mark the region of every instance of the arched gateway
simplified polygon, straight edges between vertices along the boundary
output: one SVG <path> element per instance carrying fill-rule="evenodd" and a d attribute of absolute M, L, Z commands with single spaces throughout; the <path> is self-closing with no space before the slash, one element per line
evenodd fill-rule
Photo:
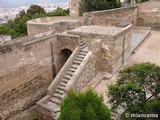
<path fill-rule="evenodd" d="M 72 53 L 72 51 L 66 48 L 64 50 L 63 48 L 60 52 L 58 60 L 58 72 L 60 70 L 68 59 Z"/>

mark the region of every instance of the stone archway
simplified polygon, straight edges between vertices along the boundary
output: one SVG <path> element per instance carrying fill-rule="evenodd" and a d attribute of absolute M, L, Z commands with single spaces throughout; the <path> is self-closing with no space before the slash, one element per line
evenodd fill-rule
<path fill-rule="evenodd" d="M 142 18 L 138 18 L 137 21 L 137 26 L 144 26 L 144 19 Z"/>
<path fill-rule="evenodd" d="M 68 59 L 72 53 L 72 51 L 68 49 L 62 49 L 60 52 L 58 60 L 58 65 L 57 70 L 59 71 L 63 66 Z"/>

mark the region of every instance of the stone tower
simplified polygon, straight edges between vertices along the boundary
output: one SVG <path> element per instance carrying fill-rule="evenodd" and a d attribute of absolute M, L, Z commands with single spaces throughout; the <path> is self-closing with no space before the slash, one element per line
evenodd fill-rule
<path fill-rule="evenodd" d="M 70 5 L 70 16 L 75 17 L 77 17 L 79 14 L 79 4 L 80 0 L 71 0 L 69 1 Z"/>

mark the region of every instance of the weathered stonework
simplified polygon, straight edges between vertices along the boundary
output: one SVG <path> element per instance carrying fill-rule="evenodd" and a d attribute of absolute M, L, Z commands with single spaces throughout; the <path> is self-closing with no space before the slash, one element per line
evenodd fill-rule
<path fill-rule="evenodd" d="M 28 21 L 27 24 L 28 35 L 34 35 L 42 33 L 42 34 L 46 32 L 57 33 L 65 31 L 71 29 L 73 29 L 81 25 L 80 21 L 78 19 L 74 19 L 69 17 L 46 17 L 44 18 L 40 18 Z"/>
<path fill-rule="evenodd" d="M 136 6 L 132 6 L 130 7 L 120 8 L 109 10 L 100 11 L 92 12 L 84 13 L 84 17 L 86 20 L 91 19 L 92 21 L 92 25 L 101 25 L 118 26 L 123 26 L 131 24 L 136 24 L 137 14 L 138 7 Z"/>
<path fill-rule="evenodd" d="M 111 76 L 124 65 L 133 52 L 145 39 L 149 35 L 150 31 L 144 36 L 142 41 L 138 41 L 134 47 L 131 45 L 133 41 L 133 28 L 139 21 L 137 20 L 138 16 L 144 18 L 144 25 L 151 22 L 150 16 L 154 19 L 151 24 L 158 23 L 155 21 L 160 21 L 159 16 L 153 17 L 160 12 L 151 15 L 150 11 L 145 14 L 135 6 L 130 7 L 127 7 L 110 10 L 101 11 L 85 13 L 83 17 L 85 20 L 79 20 L 69 19 L 65 22 L 61 17 L 60 20 L 54 21 L 53 18 L 46 18 L 33 20 L 28 23 L 29 33 L 35 36 L 29 36 L 17 39 L 9 43 L 0 46 L 0 115 L 0 119 L 6 119 L 26 109 L 37 102 L 37 106 L 39 113 L 40 120 L 50 120 L 58 118 L 60 111 L 59 106 L 61 99 L 64 98 L 68 90 L 72 87 L 78 90 L 80 90 L 85 87 L 87 83 L 91 81 L 100 71 L 107 75 Z M 58 97 L 62 97 L 59 101 L 52 100 Z M 36 35 L 35 34 L 52 31 L 53 32 Z M 64 52 L 63 50 L 69 51 L 70 54 Z M 56 90 L 60 91 L 57 96 Z M 52 76 L 54 72 L 57 76 Z M 46 95 L 42 100 L 39 99 Z M 88 26 L 83 26 L 83 23 Z M 143 20 L 139 22 L 142 24 Z"/>
<path fill-rule="evenodd" d="M 52 81 L 51 55 L 51 41 L 53 45 L 53 51 L 54 63 L 56 71 L 52 71 L 56 73 L 60 68 L 58 63 L 62 61 L 59 61 L 59 59 L 61 50 L 66 49 L 74 50 L 77 46 L 79 43 L 79 38 L 75 36 L 66 37 L 59 35 L 48 35 L 50 36 L 45 36 L 41 38 L 33 38 L 32 42 L 28 37 L 28 40 L 16 40 L 3 46 L 0 46 L 2 49 L 1 48 L 2 53 L 0 56 L 0 91 L 0 116 L 2 119 L 7 118 L 21 111 L 26 109 L 30 106 L 34 104 L 38 100 L 42 98 L 47 92 L 47 88 L 50 84 Z M 60 40 L 61 41 L 66 41 L 61 44 Z M 72 42 L 73 39 L 76 42 Z"/>
<path fill-rule="evenodd" d="M 70 8 L 70 14 L 72 17 L 76 17 L 79 16 L 79 2 L 82 0 L 69 0 Z"/>

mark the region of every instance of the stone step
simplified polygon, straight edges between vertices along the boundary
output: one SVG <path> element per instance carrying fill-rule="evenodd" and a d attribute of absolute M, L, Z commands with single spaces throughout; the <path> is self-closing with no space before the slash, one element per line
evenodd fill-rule
<path fill-rule="evenodd" d="M 81 61 L 78 61 L 76 60 L 72 63 L 80 65 L 81 63 Z"/>
<path fill-rule="evenodd" d="M 62 99 L 63 94 L 62 96 L 62 94 L 55 93 L 52 95 L 58 99 Z"/>
<path fill-rule="evenodd" d="M 77 71 L 76 70 L 75 68 L 70 68 L 69 70 L 73 72 Z"/>
<path fill-rule="evenodd" d="M 68 75 L 73 76 L 74 72 L 68 71 L 67 74 L 70 74 Z"/>
<path fill-rule="evenodd" d="M 80 43 L 84 43 L 85 42 L 81 40 Z"/>
<path fill-rule="evenodd" d="M 79 55 L 78 53 L 77 58 L 83 58 L 83 60 L 85 56 L 83 55 Z"/>
<path fill-rule="evenodd" d="M 84 56 L 86 56 L 86 53 L 79 52 L 77 56 L 79 55 Z"/>
<path fill-rule="evenodd" d="M 60 107 L 58 107 L 54 109 L 54 113 L 56 113 L 60 112 L 61 108 L 60 110 Z"/>
<path fill-rule="evenodd" d="M 112 113 L 117 114 L 119 113 L 116 111 L 112 111 Z"/>
<path fill-rule="evenodd" d="M 63 82 L 61 82 L 60 85 L 61 86 L 65 87 L 67 84 Z"/>
<path fill-rule="evenodd" d="M 71 76 L 67 74 L 63 77 L 66 79 L 70 80 L 71 78 Z"/>
<path fill-rule="evenodd" d="M 86 46 L 87 48 L 87 45 L 83 45 L 82 47 L 81 45 L 81 49 L 85 48 Z"/>
<path fill-rule="evenodd" d="M 116 114 L 112 112 L 111 111 L 111 116 L 116 117 Z"/>
<path fill-rule="evenodd" d="M 57 88 L 63 91 L 65 91 L 65 87 L 58 85 Z"/>
<path fill-rule="evenodd" d="M 82 50 L 79 52 L 88 53 L 88 51 Z"/>
<path fill-rule="evenodd" d="M 85 45 L 85 43 L 83 42 L 81 42 L 80 45 L 81 46 Z"/>
<path fill-rule="evenodd" d="M 55 92 L 62 94 L 64 93 L 64 91 L 60 89 L 56 89 Z"/>
<path fill-rule="evenodd" d="M 61 100 L 54 97 L 50 99 L 51 101 L 59 105 L 61 102 Z"/>
<path fill-rule="evenodd" d="M 62 82 L 67 83 L 69 82 L 69 80 L 64 78 L 63 77 Z"/>
<path fill-rule="evenodd" d="M 54 114 L 54 120 L 58 120 L 60 115 L 60 112 L 58 112 Z"/>
<path fill-rule="evenodd" d="M 85 57 L 87 53 L 83 52 L 79 52 L 79 55 L 84 55 Z"/>
<path fill-rule="evenodd" d="M 73 68 L 77 69 L 79 66 L 80 65 L 74 64 L 70 67 Z"/>
<path fill-rule="evenodd" d="M 83 62 L 82 61 L 84 60 L 81 58 L 75 58 L 75 60 Z"/>

